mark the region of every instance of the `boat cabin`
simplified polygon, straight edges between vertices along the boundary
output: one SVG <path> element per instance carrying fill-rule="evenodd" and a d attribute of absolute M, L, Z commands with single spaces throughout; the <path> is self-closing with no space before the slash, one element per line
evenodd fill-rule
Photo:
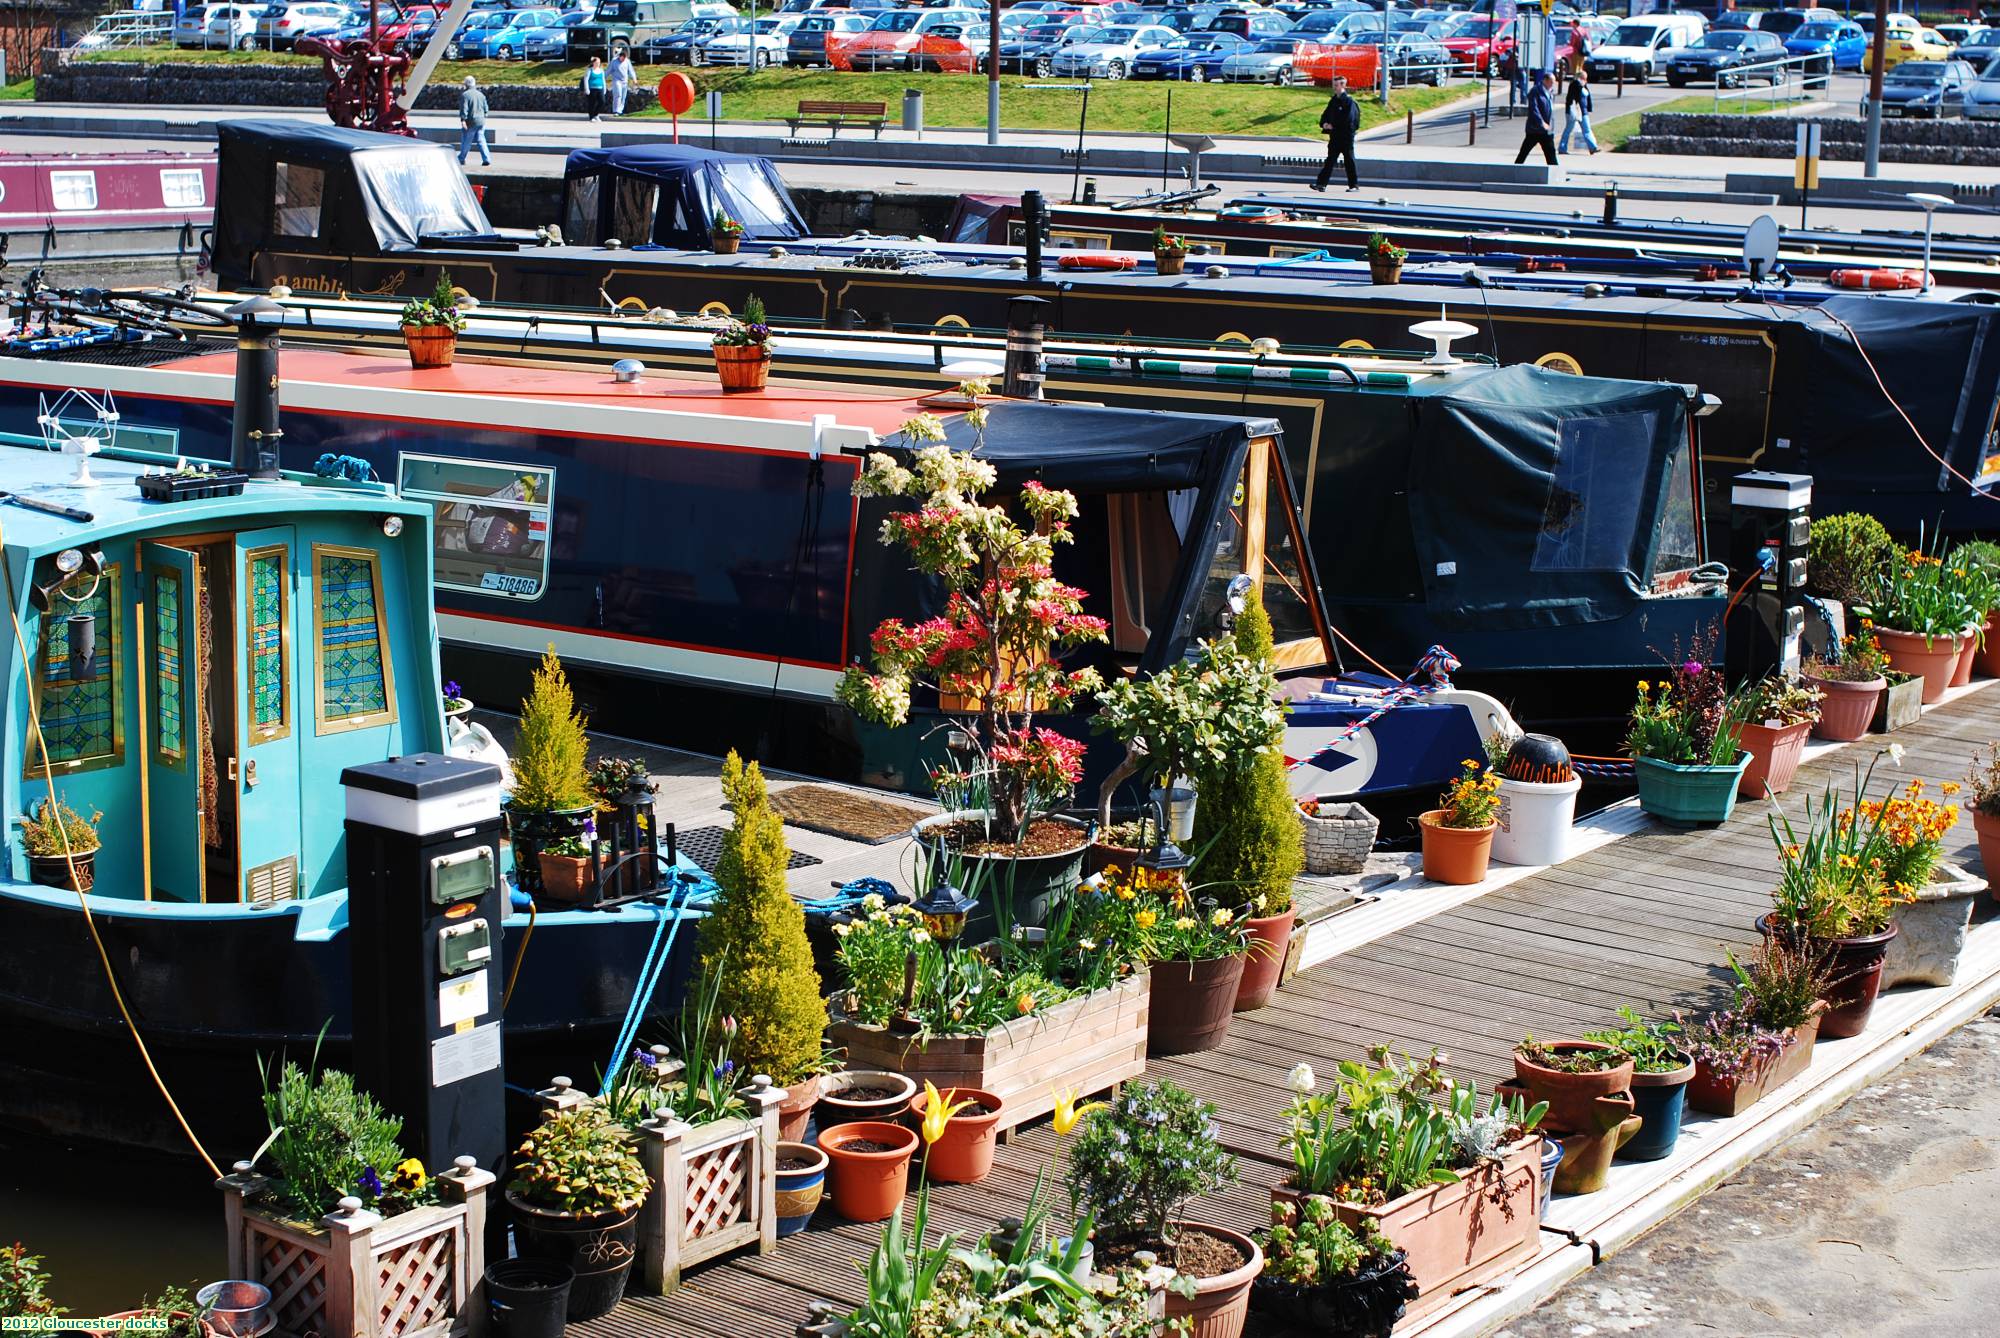
<path fill-rule="evenodd" d="M 681 144 L 644 144 L 571 151 L 566 161 L 562 229 L 565 242 L 594 247 L 615 238 L 623 247 L 708 249 L 715 239 L 714 224 L 720 215 L 740 224 L 742 240 L 794 240 L 808 236 L 808 228 L 769 158 L 708 150 Z"/>

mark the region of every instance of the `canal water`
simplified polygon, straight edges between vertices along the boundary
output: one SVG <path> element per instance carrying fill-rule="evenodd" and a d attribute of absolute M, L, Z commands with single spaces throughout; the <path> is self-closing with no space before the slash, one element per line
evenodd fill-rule
<path fill-rule="evenodd" d="M 0 1244 L 22 1243 L 31 1254 L 42 1255 L 54 1298 L 78 1318 L 132 1309 L 167 1285 L 198 1285 L 227 1276 L 221 1195 L 199 1160 L 76 1148 L 0 1135 Z"/>

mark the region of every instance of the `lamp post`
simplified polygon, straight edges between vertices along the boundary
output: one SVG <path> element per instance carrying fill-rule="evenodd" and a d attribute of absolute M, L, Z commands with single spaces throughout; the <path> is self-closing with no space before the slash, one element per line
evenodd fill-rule
<path fill-rule="evenodd" d="M 1918 291 L 1919 296 L 1930 288 L 1930 273 L 1934 216 L 1937 209 L 1955 203 L 1950 198 L 1928 192 L 1914 192 L 1906 195 L 1907 199 L 1924 210 L 1925 218 L 1922 282 Z"/>

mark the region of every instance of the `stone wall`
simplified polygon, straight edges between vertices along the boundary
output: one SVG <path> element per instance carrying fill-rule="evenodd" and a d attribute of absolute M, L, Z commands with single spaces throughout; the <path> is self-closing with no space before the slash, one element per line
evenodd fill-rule
<path fill-rule="evenodd" d="M 57 52 L 44 51 L 36 91 L 37 102 L 103 105 L 126 105 L 310 107 L 323 105 L 326 83 L 321 67 L 297 63 L 62 61 Z M 489 84 L 481 82 L 494 111 L 581 112 L 581 94 L 573 84 Z M 460 89 L 456 82 L 434 82 L 424 89 L 417 104 L 420 109 L 455 110 Z M 641 82 L 628 99 L 627 112 L 646 110 L 656 101 L 653 92 Z"/>
<path fill-rule="evenodd" d="M 1641 134 L 1626 142 L 1624 152 L 1790 158 L 1794 155 L 1797 117 L 1726 115 L 1699 113 L 1641 113 Z M 1883 121 L 1881 159 L 1887 162 L 1952 166 L 2000 166 L 2000 124 L 1956 119 L 1920 120 L 1891 117 Z M 1864 155 L 1866 123 L 1857 116 L 1805 118 L 1817 121 L 1822 131 L 1822 157 L 1829 160 L 1860 161 Z"/>

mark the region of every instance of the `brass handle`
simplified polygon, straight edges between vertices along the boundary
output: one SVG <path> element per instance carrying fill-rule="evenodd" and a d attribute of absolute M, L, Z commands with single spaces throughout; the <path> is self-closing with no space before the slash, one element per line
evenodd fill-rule
<path fill-rule="evenodd" d="M 257 783 L 257 765 L 255 759 L 249 759 L 244 762 L 243 781 L 245 789 L 253 788 Z"/>

